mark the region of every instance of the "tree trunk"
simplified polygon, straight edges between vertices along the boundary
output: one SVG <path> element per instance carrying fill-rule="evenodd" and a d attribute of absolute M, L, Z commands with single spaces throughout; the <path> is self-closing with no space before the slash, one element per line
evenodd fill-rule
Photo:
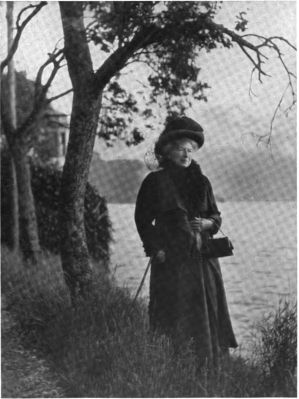
<path fill-rule="evenodd" d="M 61 193 L 60 221 L 61 225 L 61 259 L 66 281 L 73 301 L 79 295 L 83 296 L 87 293 L 92 277 L 91 263 L 87 246 L 84 222 L 84 204 L 85 192 L 93 150 L 101 102 L 101 90 L 95 90 L 95 76 L 85 30 L 83 15 L 83 2 L 59 2 L 64 33 L 65 45 L 64 51 L 73 88 L 73 102 L 70 126 L 70 134 L 65 163 L 63 170 Z"/>
<path fill-rule="evenodd" d="M 84 224 L 84 204 L 85 192 L 93 150 L 101 101 L 100 99 L 92 99 L 86 94 L 81 96 L 74 94 L 73 107 L 70 125 L 71 132 L 63 172 L 61 190 L 61 198 L 60 219 L 61 227 L 60 231 L 61 247 L 61 257 L 63 270 L 65 274 L 65 278 L 73 300 L 79 295 L 84 296 L 87 292 L 92 279 L 92 271 L 90 259 L 86 241 L 86 236 Z"/>
<path fill-rule="evenodd" d="M 10 211 L 11 221 L 6 232 L 8 239 L 10 249 L 17 251 L 19 248 L 19 237 L 18 214 L 18 202 L 17 197 L 18 195 L 16 181 L 15 165 L 12 157 L 10 155 L 10 164 L 7 170 L 9 182 L 8 187 L 9 191 L 8 195 L 10 199 Z M 16 87 L 15 76 L 14 63 L 13 59 L 8 64 L 8 70 L 7 74 L 8 78 L 8 94 L 9 112 L 12 125 L 16 130 L 17 124 L 16 101 Z M 7 21 L 7 45 L 8 53 L 11 48 L 13 41 L 13 33 L 14 29 L 13 22 L 13 18 L 14 2 L 7 2 L 7 11 L 6 15 Z"/>
<path fill-rule="evenodd" d="M 18 218 L 17 194 L 16 181 L 15 168 L 13 160 L 7 145 L 5 145 L 1 150 L 1 189 L 2 187 L 1 196 L 1 242 L 7 245 L 10 250 L 14 251 L 18 250 L 19 239 Z"/>
<path fill-rule="evenodd" d="M 37 263 L 40 251 L 38 232 L 34 200 L 31 185 L 31 175 L 29 162 L 27 154 L 27 147 L 20 138 L 15 138 L 13 144 L 9 147 L 12 153 L 15 166 L 18 194 L 19 222 L 19 238 L 21 251 L 25 260 L 29 260 L 33 263 Z"/>
<path fill-rule="evenodd" d="M 38 232 L 34 200 L 31 185 L 31 177 L 29 161 L 27 156 L 28 150 L 26 135 L 25 131 L 16 130 L 13 126 L 10 118 L 3 106 L 3 98 L 1 98 L 1 116 L 4 132 L 6 136 L 9 150 L 14 161 L 17 185 L 18 197 L 19 223 L 19 237 L 20 249 L 25 259 L 36 263 L 38 259 L 40 251 Z"/>

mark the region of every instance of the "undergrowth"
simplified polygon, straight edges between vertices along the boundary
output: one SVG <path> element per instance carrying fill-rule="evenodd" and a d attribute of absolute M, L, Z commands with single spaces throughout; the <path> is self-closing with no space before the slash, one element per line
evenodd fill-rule
<path fill-rule="evenodd" d="M 175 354 L 170 340 L 166 337 L 153 334 L 149 330 L 146 306 L 138 300 L 130 313 L 129 309 L 133 299 L 128 291 L 116 286 L 104 267 L 95 266 L 95 279 L 88 299 L 72 308 L 64 281 L 59 257 L 45 255 L 37 266 L 24 266 L 18 256 L 2 248 L 2 292 L 5 296 L 10 310 L 18 322 L 20 331 L 27 345 L 36 347 L 51 357 L 55 363 L 55 367 L 75 397 L 243 397 L 296 396 L 295 366 L 296 360 L 296 342 L 293 335 L 296 329 L 296 312 L 290 303 L 282 303 L 278 311 L 262 323 L 262 328 L 250 360 L 234 354 L 217 375 L 198 371 L 196 358 L 190 348 L 183 353 Z"/>

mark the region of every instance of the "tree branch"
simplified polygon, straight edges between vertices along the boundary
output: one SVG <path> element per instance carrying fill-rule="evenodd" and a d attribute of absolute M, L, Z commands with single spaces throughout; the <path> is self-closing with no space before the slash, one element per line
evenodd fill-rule
<path fill-rule="evenodd" d="M 48 104 L 68 94 L 74 91 L 72 90 L 74 89 L 70 89 L 66 91 L 61 93 L 60 94 L 47 99 L 47 101 L 46 101 Z"/>
<path fill-rule="evenodd" d="M 19 42 L 23 31 L 26 26 L 31 20 L 47 3 L 45 0 L 37 5 L 30 5 L 22 10 L 21 11 L 18 16 L 16 25 L 17 27 L 17 33 L 14 39 L 11 47 L 6 58 L 1 62 L 1 73 L 2 73 L 4 69 L 9 63 L 18 49 Z M 20 24 L 20 20 L 23 13 L 30 8 L 34 8 L 34 9 L 28 17 Z"/>
<path fill-rule="evenodd" d="M 53 65 L 53 69 L 49 78 L 45 85 L 42 86 L 42 90 L 40 91 L 40 95 L 38 100 L 40 104 L 41 103 L 45 100 L 47 93 L 57 73 L 60 68 L 60 64 L 64 58 L 63 51 L 64 50 L 60 50 L 53 58 L 51 56 Z M 37 106 L 39 105 L 37 104 L 36 104 Z M 60 54 L 60 58 L 59 56 Z"/>
<path fill-rule="evenodd" d="M 260 50 L 265 47 L 274 49 L 277 53 L 283 65 L 285 66 L 282 56 L 277 45 L 272 40 L 280 40 L 285 42 L 289 46 L 296 51 L 296 47 L 292 45 L 289 41 L 281 37 L 275 36 L 268 38 L 255 34 L 247 34 L 242 36 L 226 28 L 222 25 L 217 24 L 210 20 L 206 22 L 206 26 L 210 29 L 219 31 L 227 35 L 231 38 L 233 42 L 236 42 L 254 66 L 254 70 L 258 70 L 259 74 L 259 81 L 262 74 L 263 75 L 268 76 L 263 69 L 262 63 L 263 64 L 265 63 L 261 61 L 262 57 L 268 59 Z M 249 41 L 244 38 L 256 37 L 263 42 L 261 44 L 255 45 Z M 245 48 L 250 50 L 254 52 L 257 58 L 257 61 L 255 61 Z M 289 70 L 285 68 L 289 76 L 291 74 Z M 295 76 L 294 74 L 291 75 Z"/>
<path fill-rule="evenodd" d="M 273 125 L 278 111 L 284 98 L 289 86 L 290 86 L 290 84 L 289 82 L 284 92 L 281 97 L 277 106 L 272 117 L 270 124 L 270 128 L 269 133 L 263 135 L 259 135 L 259 136 L 257 144 L 262 141 L 262 139 L 268 137 L 266 145 L 270 147 L 271 150 L 271 139 L 273 130 Z"/>
<path fill-rule="evenodd" d="M 257 144 L 262 140 L 268 136 L 267 145 L 271 147 L 271 141 L 274 122 L 278 111 L 281 107 L 282 102 L 289 88 L 291 88 L 292 101 L 285 111 L 288 112 L 296 103 L 296 96 L 292 78 L 296 79 L 296 75 L 290 70 L 286 64 L 280 49 L 274 41 L 278 40 L 283 42 L 296 51 L 296 47 L 283 37 L 275 36 L 269 37 L 267 38 L 263 36 L 255 34 L 248 34 L 241 36 L 225 28 L 221 25 L 219 29 L 224 33 L 230 36 L 232 40 L 236 42 L 254 66 L 252 70 L 250 85 L 250 93 L 252 92 L 251 87 L 252 75 L 258 69 L 259 79 L 261 82 L 261 75 L 268 76 L 263 69 L 264 62 L 260 58 L 268 58 L 261 52 L 265 47 L 275 51 L 288 77 L 288 84 L 281 97 L 271 119 L 269 132 L 263 135 L 258 135 L 259 139 Z M 258 38 L 261 42 L 259 45 L 254 45 L 244 38 Z M 246 49 L 253 51 L 257 57 L 257 61 L 255 61 Z M 216 25 L 212 20 L 209 24 L 214 27 Z"/>
<path fill-rule="evenodd" d="M 139 49 L 144 48 L 150 44 L 154 43 L 153 38 L 157 33 L 162 30 L 158 27 L 154 25 L 147 28 L 144 28 L 137 33 L 136 33 L 131 42 L 122 47 L 117 49 L 102 65 L 98 70 L 96 74 L 95 86 L 99 92 L 103 89 L 113 76 L 125 66 L 127 62 Z"/>
<path fill-rule="evenodd" d="M 35 105 L 44 100 L 45 95 L 52 82 L 54 77 L 53 76 L 49 85 L 50 78 L 49 77 L 48 81 L 44 87 L 42 84 L 42 79 L 45 68 L 49 65 L 53 63 L 54 67 L 51 76 L 53 75 L 54 70 L 56 75 L 58 69 L 57 66 L 57 62 L 60 63 L 63 57 L 61 58 L 57 61 L 57 59 L 62 53 L 63 55 L 63 50 L 60 50 L 56 51 L 56 48 L 53 53 L 49 54 L 49 58 L 42 64 L 38 71 L 37 76 L 35 82 L 35 99 L 34 101 Z M 56 69 L 55 67 L 56 64 Z M 47 87 L 46 89 L 44 88 Z"/>
<path fill-rule="evenodd" d="M 48 91 L 57 73 L 60 68 L 60 64 L 64 58 L 63 50 L 59 50 L 55 49 L 53 53 L 48 55 L 49 57 L 40 68 L 37 74 L 35 85 L 35 92 L 33 108 L 30 114 L 22 124 L 16 130 L 15 134 L 20 134 L 25 137 L 36 122 L 42 113 L 45 107 L 45 105 L 49 103 L 54 100 L 54 98 L 50 101 L 47 100 L 46 97 Z M 53 64 L 53 69 L 45 85 L 42 85 L 42 76 L 45 69 L 49 64 Z M 56 96 L 58 99 L 61 96 Z"/>

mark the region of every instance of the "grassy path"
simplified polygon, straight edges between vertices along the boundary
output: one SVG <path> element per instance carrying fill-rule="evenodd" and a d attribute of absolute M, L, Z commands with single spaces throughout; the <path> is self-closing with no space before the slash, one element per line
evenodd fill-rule
<path fill-rule="evenodd" d="M 2 298 L 1 315 L 1 398 L 44 398 L 67 397 L 61 387 L 59 387 L 58 379 L 51 370 L 45 359 L 40 358 L 36 352 L 31 350 L 25 349 L 19 336 L 16 323 L 6 308 L 5 299 Z"/>

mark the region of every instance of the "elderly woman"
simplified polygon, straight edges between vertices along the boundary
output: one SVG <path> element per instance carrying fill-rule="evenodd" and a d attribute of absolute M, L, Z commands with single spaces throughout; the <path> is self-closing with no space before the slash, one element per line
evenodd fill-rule
<path fill-rule="evenodd" d="M 186 343 L 194 348 L 202 364 L 216 365 L 223 354 L 229 354 L 229 349 L 237 346 L 230 319 L 219 262 L 217 258 L 210 258 L 205 255 L 205 245 L 208 238 L 217 233 L 221 223 L 221 219 L 210 182 L 202 173 L 199 165 L 192 159 L 193 155 L 204 143 L 203 129 L 198 123 L 187 117 L 172 119 L 166 126 L 155 145 L 155 155 L 159 165 L 158 170 L 148 174 L 142 184 L 137 198 L 135 214 L 135 222 L 147 256 L 152 257 L 150 288 L 149 318 L 151 328 L 172 337 L 176 347 L 183 347 Z"/>

